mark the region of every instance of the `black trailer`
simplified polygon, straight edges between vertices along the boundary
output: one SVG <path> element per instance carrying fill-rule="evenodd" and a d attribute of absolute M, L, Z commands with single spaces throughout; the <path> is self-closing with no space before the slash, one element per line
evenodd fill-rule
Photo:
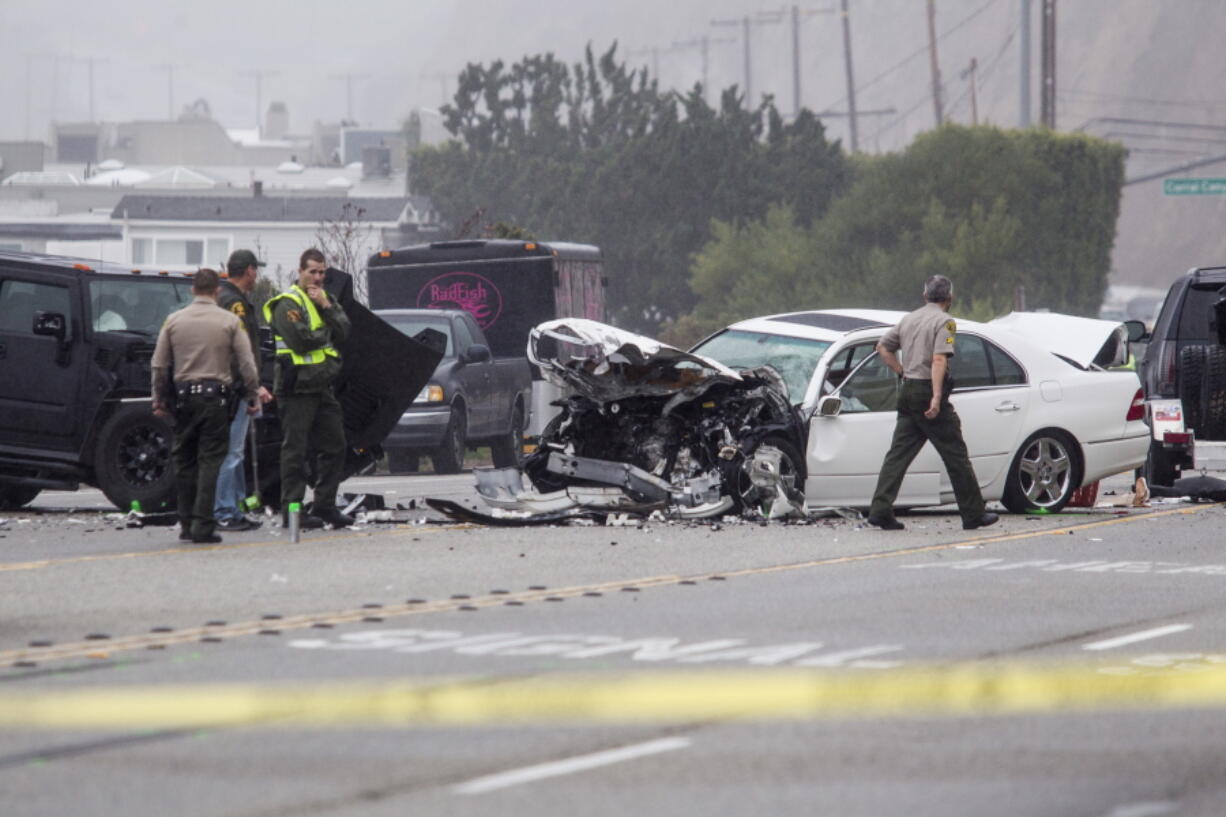
<path fill-rule="evenodd" d="M 585 244 L 507 240 L 466 240 L 428 243 L 377 253 L 368 262 L 368 290 L 371 309 L 438 308 L 470 311 L 486 335 L 495 358 L 525 358 L 530 329 L 542 322 L 560 317 L 578 317 L 606 321 L 604 264 L 599 248 Z M 549 406 L 561 393 L 534 371 L 531 409 L 526 432 L 531 437 L 537 436 L 557 409 Z"/>

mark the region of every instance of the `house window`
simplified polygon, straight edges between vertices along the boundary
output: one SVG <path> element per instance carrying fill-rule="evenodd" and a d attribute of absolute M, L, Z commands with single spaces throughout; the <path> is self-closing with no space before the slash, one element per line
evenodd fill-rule
<path fill-rule="evenodd" d="M 212 266 L 223 269 L 230 249 L 230 238 L 181 237 L 151 238 L 131 238 L 131 256 L 133 265 L 155 265 L 162 268 L 197 268 L 203 266 Z"/>

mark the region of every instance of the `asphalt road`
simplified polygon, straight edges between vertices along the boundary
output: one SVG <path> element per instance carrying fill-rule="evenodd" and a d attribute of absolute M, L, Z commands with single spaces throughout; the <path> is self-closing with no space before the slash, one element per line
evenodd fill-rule
<path fill-rule="evenodd" d="M 0 811 L 8 815 L 626 815 L 1070 815 L 1131 817 L 1226 814 L 1226 604 L 1222 506 L 1172 503 L 1142 509 L 1102 508 L 1045 516 L 1007 516 L 994 528 L 966 533 L 948 509 L 906 515 L 904 532 L 883 532 L 837 517 L 804 524 L 670 524 L 492 529 L 451 524 L 420 506 L 425 495 L 470 501 L 469 476 L 352 479 L 342 491 L 382 493 L 397 518 L 350 531 L 309 532 L 293 545 L 274 523 L 211 547 L 183 546 L 172 527 L 128 528 L 96 492 L 49 493 L 0 524 Z M 1199 704 L 1180 697 L 1197 678 L 1211 681 Z M 1122 494 L 1126 479 L 1103 486 Z"/>

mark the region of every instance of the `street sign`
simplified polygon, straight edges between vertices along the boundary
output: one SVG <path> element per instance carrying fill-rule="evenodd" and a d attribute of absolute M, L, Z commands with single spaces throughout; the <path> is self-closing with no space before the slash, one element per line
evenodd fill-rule
<path fill-rule="evenodd" d="M 1164 194 L 1169 195 L 1226 195 L 1226 178 L 1169 178 L 1164 180 Z"/>

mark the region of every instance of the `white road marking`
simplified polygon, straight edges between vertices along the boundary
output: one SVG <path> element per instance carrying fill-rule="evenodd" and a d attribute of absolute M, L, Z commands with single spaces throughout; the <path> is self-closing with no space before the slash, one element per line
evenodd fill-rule
<path fill-rule="evenodd" d="M 478 778 L 453 786 L 453 792 L 457 794 L 477 794 L 543 779 L 589 770 L 603 766 L 688 747 L 692 743 L 688 737 L 675 737 L 655 740 L 620 748 L 522 768 Z"/>
<path fill-rule="evenodd" d="M 1083 645 L 1083 649 L 1092 651 L 1105 650 L 1180 632 L 1192 629 L 1192 624 L 1175 624 L 1143 631 Z"/>

